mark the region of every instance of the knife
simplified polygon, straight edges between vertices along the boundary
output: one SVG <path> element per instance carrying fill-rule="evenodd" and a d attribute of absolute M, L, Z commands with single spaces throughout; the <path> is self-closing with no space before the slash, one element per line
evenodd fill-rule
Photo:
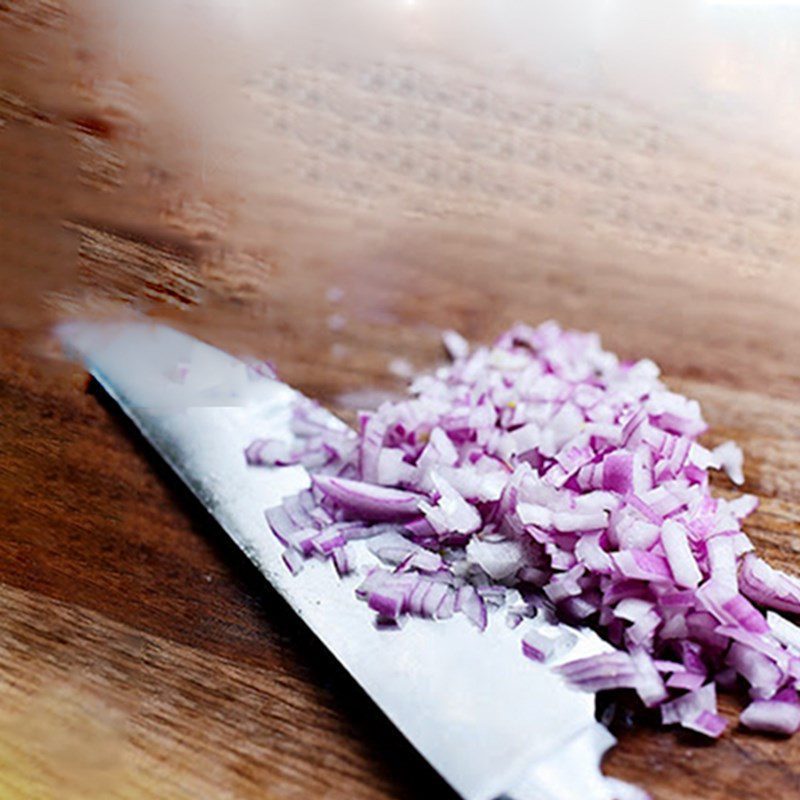
<path fill-rule="evenodd" d="M 309 476 L 302 467 L 248 468 L 243 453 L 253 439 L 266 436 L 291 441 L 291 408 L 301 395 L 285 384 L 255 372 L 246 363 L 169 327 L 148 323 L 79 323 L 63 323 L 56 331 L 66 350 L 79 359 L 272 585 L 402 733 L 464 800 L 606 800 L 647 796 L 627 784 L 602 775 L 599 761 L 615 739 L 594 717 L 595 695 L 571 689 L 551 668 L 557 664 L 610 649 L 592 630 L 570 628 L 572 647 L 549 665 L 539 664 L 521 656 L 522 628 L 510 629 L 502 613 L 492 614 L 487 629 L 481 633 L 460 615 L 441 623 L 412 619 L 398 631 L 376 628 L 371 610 L 354 596 L 358 575 L 340 581 L 329 563 L 309 559 L 301 573 L 293 577 L 281 561 L 282 547 L 267 528 L 263 511 L 309 485 Z M 364 547 L 355 556 L 362 570 L 372 557 Z M 331 413 L 329 426 L 340 429 L 345 424 Z"/>

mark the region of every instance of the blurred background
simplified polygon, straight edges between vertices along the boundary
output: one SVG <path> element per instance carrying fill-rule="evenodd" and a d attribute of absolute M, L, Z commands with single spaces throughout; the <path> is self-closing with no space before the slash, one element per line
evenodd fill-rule
<path fill-rule="evenodd" d="M 452 326 L 471 338 L 490 338 L 512 321 L 550 318 L 603 333 L 609 345 L 630 355 L 648 353 L 671 371 L 702 370 L 712 350 L 714 367 L 734 386 L 768 380 L 778 395 L 800 378 L 798 235 L 800 3 L 735 0 L 544 2 L 416 0 L 349 0 L 339 3 L 232 0 L 138 0 L 19 0 L 2 4 L 0 229 L 3 321 L 19 329 L 46 326 L 56 317 L 130 311 L 174 318 L 228 345 L 235 341 L 274 358 L 290 378 L 297 360 L 325 352 L 327 366 L 377 370 L 395 350 L 424 361 L 438 353 L 437 329 Z"/>
<path fill-rule="evenodd" d="M 671 386 L 701 400 L 712 427 L 709 444 L 734 436 L 746 449 L 747 486 L 764 500 L 748 531 L 774 564 L 792 565 L 800 545 L 800 2 L 763 0 L 491 0 L 0 0 L 0 503 L 5 513 L 0 564 L 5 633 L 0 676 L 9 692 L 0 710 L 0 787 L 8 797 L 262 797 L 265 784 L 276 797 L 415 797 L 445 790 L 363 704 L 352 722 L 352 688 L 330 687 L 328 669 L 297 666 L 321 658 L 244 564 L 119 419 L 86 393 L 83 371 L 60 362 L 50 331 L 60 319 L 150 315 L 239 353 L 271 359 L 285 379 L 345 416 L 403 388 L 407 368 L 428 368 L 442 358 L 440 331 L 453 327 L 471 340 L 488 341 L 513 322 L 556 321 L 599 333 L 622 356 L 657 360 Z M 689 752 L 673 735 L 640 732 L 624 740 L 608 764 L 613 773 L 648 784 L 659 798 L 763 797 L 797 796 L 800 782 L 791 747 L 741 736 Z M 304 765 L 307 747 L 321 747 L 339 786 Z"/>

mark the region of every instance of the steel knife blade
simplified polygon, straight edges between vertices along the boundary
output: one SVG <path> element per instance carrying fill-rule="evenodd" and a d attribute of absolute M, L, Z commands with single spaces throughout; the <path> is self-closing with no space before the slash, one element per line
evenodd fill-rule
<path fill-rule="evenodd" d="M 599 761 L 615 739 L 594 717 L 595 696 L 570 689 L 549 665 L 538 664 L 521 656 L 521 632 L 507 627 L 502 614 L 491 615 L 487 631 L 479 632 L 460 615 L 439 624 L 413 619 L 398 630 L 378 629 L 370 609 L 353 594 L 359 576 L 339 580 L 329 563 L 311 560 L 300 574 L 293 577 L 281 561 L 282 547 L 265 526 L 264 511 L 310 483 L 302 467 L 248 468 L 242 452 L 254 438 L 266 436 L 290 440 L 291 408 L 300 395 L 286 384 L 251 373 L 244 361 L 168 327 L 147 322 L 127 323 L 68 323 L 56 331 L 67 350 L 78 358 L 268 580 L 388 717 L 464 800 L 613 800 L 624 784 L 602 775 Z M 609 649 L 593 631 L 575 629 L 575 645 L 560 661 Z M 366 564 L 372 556 L 365 550 L 357 554 L 358 564 Z M 345 424 L 330 414 L 332 428 Z"/>

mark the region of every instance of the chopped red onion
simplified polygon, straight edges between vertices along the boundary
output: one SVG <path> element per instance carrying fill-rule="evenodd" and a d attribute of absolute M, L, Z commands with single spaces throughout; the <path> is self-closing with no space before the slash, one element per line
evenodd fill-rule
<path fill-rule="evenodd" d="M 724 470 L 734 484 L 740 485 L 744 484 L 743 465 L 743 454 L 741 448 L 732 441 L 728 441 L 713 450 L 712 455 L 717 464 Z"/>
<path fill-rule="evenodd" d="M 774 569 L 753 554 L 747 554 L 742 561 L 739 576 L 742 593 L 752 600 L 770 608 L 797 614 L 800 613 L 800 580 Z"/>
<path fill-rule="evenodd" d="M 630 655 L 621 651 L 605 653 L 596 656 L 575 660 L 561 666 L 556 670 L 575 686 L 593 692 L 604 690 L 626 688 L 635 688 L 637 681 L 637 673 L 636 668 Z"/>
<path fill-rule="evenodd" d="M 800 725 L 800 628 L 771 610 L 800 614 L 800 580 L 771 567 L 756 556 L 740 522 L 758 505 L 751 494 L 725 501 L 711 495 L 708 469 L 723 469 L 735 485 L 744 482 L 741 450 L 730 441 L 710 451 L 696 440 L 707 429 L 698 404 L 665 388 L 653 361 L 624 362 L 602 349 L 597 335 L 564 331 L 551 321 L 535 328 L 517 324 L 490 347 L 471 347 L 451 330 L 442 337 L 454 363 L 413 380 L 407 398 L 359 415 L 358 432 L 330 428 L 318 405 L 299 400 L 292 423 L 293 442 L 258 439 L 245 452 L 252 466 L 302 463 L 313 475 L 312 488 L 266 513 L 269 526 L 284 546 L 287 568 L 296 573 L 307 558 L 331 560 L 341 576 L 357 571 L 350 550 L 353 539 L 369 539 L 369 551 L 387 567 L 363 567 L 357 593 L 384 622 L 398 623 L 407 615 L 436 620 L 462 615 L 482 631 L 496 609 L 505 605 L 504 619 L 513 628 L 532 613 L 520 598 L 546 597 L 561 616 L 595 626 L 617 650 L 559 666 L 558 671 L 572 684 L 587 690 L 633 688 L 647 706 L 660 706 L 663 720 L 717 738 L 727 723 L 717 714 L 715 686 L 728 689 L 745 682 L 753 701 L 740 718 L 750 728 L 792 734 Z M 536 624 L 521 639 L 526 656 L 545 661 L 559 649 Z"/>
<path fill-rule="evenodd" d="M 524 655 L 530 659 L 544 663 L 550 660 L 559 650 L 560 636 L 548 635 L 537 627 L 533 627 L 526 632 L 522 639 L 522 650 Z"/>
<path fill-rule="evenodd" d="M 302 555 L 295 550 L 287 548 L 283 553 L 282 558 L 286 566 L 293 575 L 297 575 L 303 568 L 304 560 Z"/>
<path fill-rule="evenodd" d="M 662 528 L 661 535 L 661 543 L 665 551 L 668 563 L 676 583 L 681 586 L 692 589 L 697 587 L 702 580 L 702 576 L 696 560 L 691 550 L 686 530 L 682 525 L 674 520 L 666 520 Z"/>
<path fill-rule="evenodd" d="M 667 690 L 652 658 L 644 649 L 637 647 L 631 651 L 631 657 L 636 673 L 635 689 L 644 704 L 648 707 L 656 706 L 666 701 L 669 697 Z"/>
<path fill-rule="evenodd" d="M 773 635 L 789 650 L 795 654 L 800 655 L 800 628 L 774 611 L 767 611 L 767 622 L 772 631 Z"/>
<path fill-rule="evenodd" d="M 684 721 L 683 726 L 711 738 L 717 738 L 721 736 L 727 726 L 727 722 L 721 715 L 704 710 L 695 719 Z"/>
<path fill-rule="evenodd" d="M 486 628 L 487 624 L 487 611 L 485 603 L 479 593 L 472 586 L 466 585 L 458 589 L 455 604 L 455 611 L 460 611 L 475 625 L 482 630 Z"/>
<path fill-rule="evenodd" d="M 353 570 L 355 566 L 346 547 L 338 547 L 333 550 L 331 554 L 334 565 L 337 572 L 340 577 L 350 574 Z"/>
<path fill-rule="evenodd" d="M 694 691 L 700 688 L 706 680 L 705 674 L 689 672 L 672 674 L 666 681 L 667 687 L 673 689 L 682 689 L 690 691 Z"/>
<path fill-rule="evenodd" d="M 787 735 L 795 734 L 800 728 L 800 706 L 793 702 L 788 702 L 777 700 L 755 700 L 740 714 L 740 722 L 745 726 L 754 730 Z"/>
<path fill-rule="evenodd" d="M 358 515 L 365 520 L 396 520 L 415 515 L 418 511 L 422 496 L 410 492 L 332 476 L 324 475 L 314 477 L 314 485 L 323 495 L 329 498 L 343 510 L 349 514 Z"/>
<path fill-rule="evenodd" d="M 473 536 L 465 547 L 468 560 L 477 565 L 491 578 L 499 580 L 516 574 L 522 566 L 526 563 L 524 546 L 522 542 L 504 539 L 495 540 L 485 539 Z"/>
<path fill-rule="evenodd" d="M 443 342 L 448 353 L 453 360 L 462 359 L 468 355 L 469 351 L 469 344 L 460 334 L 452 330 L 445 330 L 442 335 Z"/>

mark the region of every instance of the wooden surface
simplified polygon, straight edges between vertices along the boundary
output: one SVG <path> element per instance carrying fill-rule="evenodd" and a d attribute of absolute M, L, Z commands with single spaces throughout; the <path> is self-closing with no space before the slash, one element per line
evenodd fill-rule
<path fill-rule="evenodd" d="M 700 400 L 712 427 L 708 442 L 734 437 L 746 451 L 746 488 L 763 501 L 745 527 L 771 562 L 800 575 L 800 160 L 778 132 L 785 117 L 755 101 L 787 86 L 718 67 L 714 50 L 691 77 L 701 89 L 643 101 L 614 91 L 613 80 L 591 87 L 557 83 L 539 64 L 494 81 L 462 54 L 436 60 L 430 31 L 415 67 L 398 47 L 378 56 L 300 56 L 289 64 L 286 45 L 236 61 L 231 36 L 202 40 L 210 50 L 202 60 L 189 33 L 183 54 L 201 74 L 210 62 L 238 65 L 227 93 L 209 78 L 202 94 L 153 79 L 126 41 L 145 40 L 146 27 L 114 18 L 107 3 L 0 2 L 0 426 L 0 798 L 408 798 L 453 796 L 283 605 L 79 369 L 60 361 L 49 332 L 55 321 L 74 315 L 149 313 L 239 352 L 272 358 L 288 381 L 345 415 L 403 386 L 388 367 L 394 357 L 426 369 L 442 358 L 438 333 L 447 326 L 485 342 L 513 321 L 550 319 L 601 332 L 607 345 L 628 357 L 654 357 L 671 385 Z M 607 772 L 640 783 L 659 800 L 800 797 L 800 740 L 778 741 L 733 730 L 714 746 L 644 726 L 622 731 Z M 706 30 L 732 64 L 744 52 L 783 76 L 795 57 L 764 34 L 750 42 L 746 17 L 727 41 L 726 26 Z M 186 29 L 203 31 L 197 14 L 187 16 Z M 740 701 L 729 697 L 722 706 L 732 715 Z"/>

